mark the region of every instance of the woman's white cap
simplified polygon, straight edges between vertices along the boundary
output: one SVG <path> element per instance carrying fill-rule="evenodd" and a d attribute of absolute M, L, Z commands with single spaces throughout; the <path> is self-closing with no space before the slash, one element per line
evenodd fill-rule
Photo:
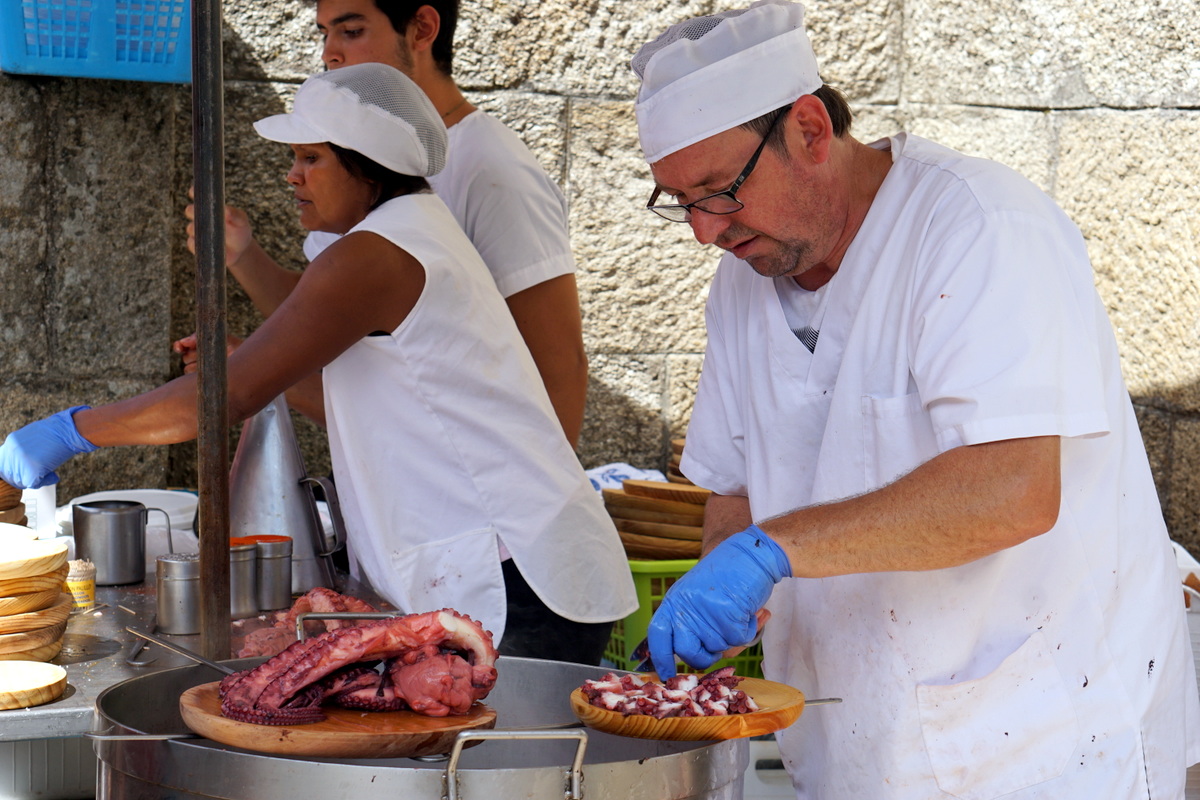
<path fill-rule="evenodd" d="M 641 84 L 635 106 L 641 146 L 647 162 L 651 164 L 683 148 L 768 113 L 822 87 L 814 52 L 804 28 L 804 6 L 782 0 L 760 0 L 747 8 L 689 19 L 671 26 L 655 40 L 641 47 L 630 63 Z"/>
<path fill-rule="evenodd" d="M 448 142 L 446 128 L 429 98 L 412 80 L 391 66 L 378 63 L 363 63 L 321 73 L 308 78 L 296 92 L 291 113 L 271 116 L 254 123 L 255 130 L 266 139 L 289 144 L 312 144 L 329 142 L 356 152 L 402 175 L 429 176 L 440 172 L 445 164 Z"/>

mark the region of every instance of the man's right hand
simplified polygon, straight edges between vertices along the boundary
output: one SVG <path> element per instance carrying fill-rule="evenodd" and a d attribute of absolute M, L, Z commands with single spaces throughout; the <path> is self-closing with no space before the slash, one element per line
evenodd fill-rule
<path fill-rule="evenodd" d="M 229 206 L 225 206 L 225 262 L 228 267 L 234 265 L 250 247 L 254 242 L 253 230 L 247 215 L 242 210 Z M 188 204 L 185 210 L 185 216 L 189 221 L 187 225 L 187 248 L 195 255 L 195 204 Z M 189 198 L 194 199 L 194 186 L 188 192 Z"/>
<path fill-rule="evenodd" d="M 184 374 L 190 374 L 198 370 L 198 334 L 192 334 L 172 343 L 172 350 L 182 357 Z M 226 348 L 226 358 L 230 356 L 243 341 L 238 338 L 228 334 Z"/>

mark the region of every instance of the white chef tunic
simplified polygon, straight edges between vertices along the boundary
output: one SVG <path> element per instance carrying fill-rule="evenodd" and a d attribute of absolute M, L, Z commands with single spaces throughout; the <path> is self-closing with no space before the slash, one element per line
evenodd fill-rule
<path fill-rule="evenodd" d="M 1197 688 L 1174 561 L 1111 331 L 1078 230 L 1044 193 L 1007 168 L 901 134 L 874 146 L 891 148 L 893 165 L 831 283 L 818 346 L 811 355 L 787 327 L 774 285 L 728 254 L 718 266 L 707 308 L 709 342 L 681 468 L 695 482 L 722 494 L 747 495 L 754 520 L 875 490 L 954 446 L 1046 435 L 1062 437 L 1062 505 L 1054 529 L 1014 548 L 950 569 L 784 580 L 768 604 L 774 615 L 764 634 L 764 673 L 816 697 L 842 697 L 844 704 L 811 710 L 779 737 L 785 763 L 802 798 L 895 798 L 1181 798 L 1186 765 L 1197 761 Z"/>
<path fill-rule="evenodd" d="M 615 528 L 561 430 L 533 362 L 485 266 L 441 200 L 429 192 L 394 198 L 375 210 L 350 231 L 372 231 L 396 244 L 423 264 L 426 278 L 421 296 L 403 323 L 388 335 L 368 335 L 324 368 L 325 408 L 333 466 L 350 543 L 350 555 L 375 590 L 403 611 L 422 611 L 451 607 L 483 621 L 499 642 L 504 630 L 506 601 L 498 548 L 502 542 L 536 595 L 556 614 L 581 623 L 607 622 L 625 617 L 638 607 L 630 570 Z"/>
<path fill-rule="evenodd" d="M 566 201 L 557 185 L 551 180 L 519 137 L 501 122 L 478 109 L 448 129 L 449 143 L 446 167 L 428 180 L 436 193 L 443 199 L 486 263 L 502 296 L 506 298 L 540 283 L 576 271 L 568 236 Z M 304 249 L 307 259 L 312 260 L 339 235 L 315 230 L 306 238 Z"/>

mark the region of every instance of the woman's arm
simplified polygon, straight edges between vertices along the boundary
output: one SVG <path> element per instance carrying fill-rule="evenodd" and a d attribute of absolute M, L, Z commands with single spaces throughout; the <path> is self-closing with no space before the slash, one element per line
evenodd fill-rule
<path fill-rule="evenodd" d="M 325 366 L 362 337 L 376 330 L 393 330 L 403 322 L 424 289 L 425 269 L 410 255 L 375 233 L 359 232 L 343 237 L 309 265 L 296 287 L 272 315 L 229 358 L 227 379 L 229 421 L 238 422 L 252 415 L 290 387 Z M 197 435 L 195 391 L 196 375 L 185 375 L 154 390 L 126 400 L 76 413 L 74 418 L 80 434 L 95 445 L 164 444 L 189 440 Z"/>

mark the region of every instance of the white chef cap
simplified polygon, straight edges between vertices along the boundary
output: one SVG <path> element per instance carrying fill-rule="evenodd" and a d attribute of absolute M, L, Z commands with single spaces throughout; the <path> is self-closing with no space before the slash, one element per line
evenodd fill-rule
<path fill-rule="evenodd" d="M 446 128 L 429 98 L 412 80 L 391 66 L 379 63 L 363 63 L 317 74 L 307 79 L 296 92 L 291 113 L 271 116 L 254 123 L 255 130 L 266 139 L 289 144 L 312 144 L 329 142 L 359 153 L 400 175 L 429 176 L 438 173 L 445 164 L 448 142 Z"/>
<path fill-rule="evenodd" d="M 815 56 L 804 28 L 804 9 L 801 4 L 776 0 L 761 0 L 744 9 L 695 18 L 673 25 L 653 41 L 640 48 L 630 66 L 642 82 L 635 105 L 640 141 L 646 161 L 651 164 L 685 147 L 763 115 L 822 87 Z"/>

